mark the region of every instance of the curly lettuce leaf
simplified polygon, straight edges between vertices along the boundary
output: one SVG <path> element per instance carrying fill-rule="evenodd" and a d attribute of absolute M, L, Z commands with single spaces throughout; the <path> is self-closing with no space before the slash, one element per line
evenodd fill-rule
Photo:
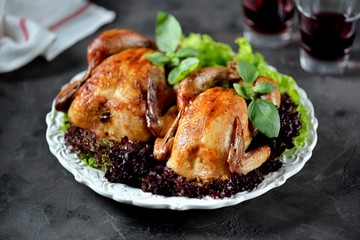
<path fill-rule="evenodd" d="M 80 157 L 82 162 L 83 162 L 89 166 L 93 168 L 95 168 L 99 169 L 100 167 L 96 164 L 95 159 L 92 155 L 87 154 L 83 153 L 82 152 Z"/>
<path fill-rule="evenodd" d="M 302 126 L 299 132 L 299 135 L 295 138 L 294 142 L 295 146 L 299 147 L 303 145 L 307 138 L 308 131 L 309 125 L 309 116 L 307 110 L 304 106 L 300 101 L 300 97 L 296 87 L 297 86 L 295 80 L 291 77 L 287 75 L 279 73 L 277 70 L 268 65 L 264 58 L 264 56 L 258 53 L 254 53 L 251 46 L 249 42 L 246 38 L 239 38 L 235 41 L 239 46 L 239 50 L 235 57 L 237 62 L 242 61 L 248 62 L 254 65 L 259 71 L 259 75 L 269 77 L 275 80 L 278 84 L 280 93 L 287 92 L 291 98 L 298 106 L 297 110 L 300 114 L 300 119 Z M 294 150 L 288 150 L 284 153 L 289 153 Z"/>
<path fill-rule="evenodd" d="M 268 67 L 268 65 L 264 58 L 263 54 L 253 52 L 252 47 L 249 42 L 246 38 L 240 37 L 242 38 L 237 38 L 234 43 L 238 43 L 239 49 L 235 57 L 236 61 L 236 62 L 243 61 L 250 63 L 256 67 L 259 68 L 264 67 Z"/>
<path fill-rule="evenodd" d="M 228 45 L 220 42 L 215 42 L 212 37 L 206 34 L 200 34 L 192 33 L 187 37 L 183 38 L 180 44 L 183 48 L 187 47 L 192 48 L 198 51 L 200 53 L 197 57 L 199 60 L 199 67 L 212 66 L 226 66 L 227 62 L 233 60 L 233 52 L 232 48 Z"/>
<path fill-rule="evenodd" d="M 80 156 L 81 161 L 87 165 L 93 168 L 101 170 L 105 172 L 106 172 L 107 168 L 108 168 L 109 164 L 106 158 L 100 158 L 100 161 L 95 159 L 94 154 L 88 153 L 80 153 L 79 158 Z"/>

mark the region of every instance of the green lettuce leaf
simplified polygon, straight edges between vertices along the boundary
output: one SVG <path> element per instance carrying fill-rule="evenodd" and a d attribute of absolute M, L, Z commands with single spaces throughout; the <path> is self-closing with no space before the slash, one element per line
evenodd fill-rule
<path fill-rule="evenodd" d="M 66 133 L 67 129 L 70 127 L 70 123 L 69 123 L 67 114 L 65 113 L 64 113 L 61 126 L 60 125 L 60 130 L 64 133 Z"/>
<path fill-rule="evenodd" d="M 81 153 L 79 157 L 80 157 L 81 161 L 87 165 L 93 168 L 101 170 L 105 172 L 106 172 L 107 168 L 109 165 L 108 161 L 106 159 L 102 159 L 99 161 L 101 161 L 100 163 L 95 159 L 93 154 L 91 154 Z"/>
<path fill-rule="evenodd" d="M 263 55 L 259 53 L 254 53 L 252 49 L 252 47 L 249 42 L 246 38 L 237 38 L 234 42 L 238 44 L 239 48 L 235 58 L 237 63 L 238 62 L 243 61 L 250 63 L 256 67 L 259 68 L 268 66 L 267 62 L 265 60 Z"/>
<path fill-rule="evenodd" d="M 198 51 L 199 55 L 195 56 L 199 59 L 199 67 L 212 66 L 226 66 L 227 62 L 233 60 L 233 52 L 232 48 L 228 45 L 220 42 L 215 42 L 211 36 L 204 34 L 198 34 L 192 33 L 187 37 L 183 38 L 180 44 L 183 48 L 188 48 L 186 47 L 192 48 Z"/>

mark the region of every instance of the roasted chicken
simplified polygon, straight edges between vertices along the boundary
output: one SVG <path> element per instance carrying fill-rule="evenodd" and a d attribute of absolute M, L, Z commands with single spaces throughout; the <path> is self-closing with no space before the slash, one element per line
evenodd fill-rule
<path fill-rule="evenodd" d="M 84 82 L 90 77 L 92 70 L 104 60 L 108 57 L 112 55 L 120 52 L 127 49 L 137 47 L 142 47 L 147 48 L 156 49 L 156 45 L 154 41 L 133 31 L 126 29 L 112 29 L 103 32 L 88 45 L 87 52 L 88 68 L 82 79 L 74 82 L 65 87 L 58 95 L 55 100 L 55 108 L 60 111 L 67 111 L 67 110 L 77 91 Z"/>
<path fill-rule="evenodd" d="M 177 111 L 174 107 L 167 111 L 170 106 L 175 104 L 175 91 L 167 84 L 163 66 L 155 66 L 144 57 L 154 51 L 144 46 L 151 46 L 151 40 L 147 40 L 139 35 L 127 30 L 111 30 L 102 34 L 90 44 L 88 53 L 89 67 L 88 71 L 80 82 L 73 83 L 63 89 L 56 99 L 55 107 L 59 110 L 66 110 L 64 102 L 69 102 L 68 116 L 69 122 L 78 127 L 94 131 L 97 137 L 118 140 L 126 136 L 132 141 L 141 141 L 146 142 L 155 137 L 163 136 L 177 115 Z M 67 95 L 67 99 L 62 98 Z"/>
<path fill-rule="evenodd" d="M 155 143 L 154 152 L 155 158 L 159 160 L 167 160 L 166 165 L 180 175 L 192 179 L 196 179 L 200 181 L 206 181 L 216 179 L 228 179 L 234 172 L 244 175 L 260 166 L 269 158 L 271 151 L 269 146 L 262 146 L 250 151 L 246 151 L 257 131 L 248 120 L 247 109 L 247 105 L 244 99 L 235 92 L 233 88 L 212 87 L 204 83 L 202 78 L 196 77 L 199 73 L 195 73 L 183 81 L 178 88 L 178 103 L 180 102 L 182 107 L 175 121 L 164 138 L 158 138 Z M 191 92 L 204 91 L 192 99 L 182 96 L 184 88 L 189 85 L 194 86 L 198 85 L 201 89 L 195 87 Z M 263 97 L 280 106 L 280 95 L 277 89 Z M 260 77 L 255 84 L 266 81 L 276 84 L 272 79 Z M 232 77 L 229 74 L 227 79 L 223 79 L 226 83 Z M 217 69 L 221 72 L 225 69 Z M 196 80 L 201 81 L 196 83 Z"/>

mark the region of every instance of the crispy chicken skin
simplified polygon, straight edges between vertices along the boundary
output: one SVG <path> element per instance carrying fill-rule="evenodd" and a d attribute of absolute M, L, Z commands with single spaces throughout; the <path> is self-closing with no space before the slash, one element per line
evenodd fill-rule
<path fill-rule="evenodd" d="M 151 72 L 155 67 L 158 74 L 164 74 L 164 67 L 154 66 L 146 59 L 145 55 L 154 51 L 147 48 L 131 48 L 109 57 L 102 62 L 93 70 L 89 79 L 81 86 L 72 102 L 68 111 L 68 118 L 71 123 L 78 127 L 94 131 L 97 137 L 118 140 L 126 135 L 132 141 L 149 141 L 153 136 L 146 122 L 148 80 Z M 163 96 L 166 97 L 167 93 L 166 81 L 160 82 L 161 87 L 157 87 L 163 91 Z"/>

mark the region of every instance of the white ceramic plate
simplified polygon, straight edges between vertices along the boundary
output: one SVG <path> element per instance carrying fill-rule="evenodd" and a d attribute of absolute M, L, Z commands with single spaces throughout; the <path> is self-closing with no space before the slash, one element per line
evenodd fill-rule
<path fill-rule="evenodd" d="M 51 152 L 55 155 L 62 166 L 72 173 L 77 181 L 86 185 L 99 194 L 119 202 L 148 208 L 181 210 L 194 209 L 215 209 L 235 205 L 247 200 L 257 197 L 276 187 L 281 186 L 289 178 L 300 171 L 304 165 L 310 158 L 317 141 L 317 131 L 318 122 L 315 116 L 313 107 L 304 90 L 298 87 L 298 91 L 300 95 L 301 102 L 309 112 L 310 120 L 308 138 L 304 145 L 296 150 L 295 154 L 281 156 L 281 160 L 284 165 L 277 171 L 266 175 L 264 181 L 256 188 L 250 192 L 241 192 L 229 198 L 221 199 L 215 199 L 208 197 L 201 199 L 182 197 L 167 197 L 144 192 L 139 189 L 130 187 L 124 184 L 118 183 L 111 183 L 106 180 L 102 171 L 90 167 L 83 163 L 75 154 L 65 147 L 64 140 L 64 134 L 59 130 L 63 120 L 63 113 L 55 110 L 53 105 L 51 112 L 48 113 L 46 117 L 47 128 L 46 137 Z M 72 79 L 79 79 L 84 73 L 80 73 Z"/>

